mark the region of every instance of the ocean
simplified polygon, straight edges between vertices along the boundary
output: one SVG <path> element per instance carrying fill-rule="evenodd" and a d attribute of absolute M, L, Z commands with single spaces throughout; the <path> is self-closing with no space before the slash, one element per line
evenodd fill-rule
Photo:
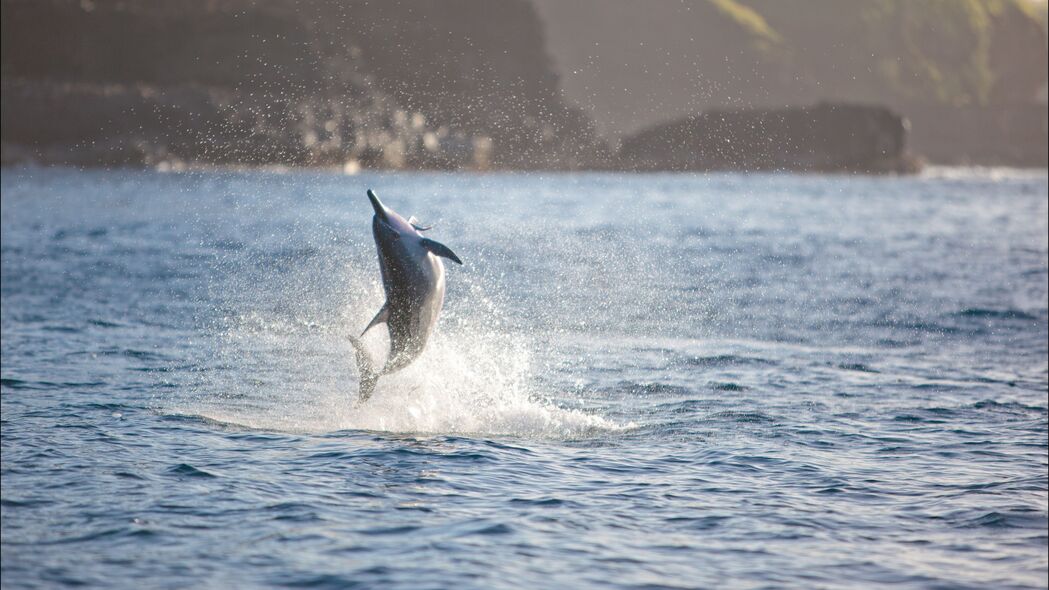
<path fill-rule="evenodd" d="M 7 588 L 793 588 L 1046 588 L 1049 538 L 1049 309 L 1049 194 L 1046 171 L 936 168 L 912 177 L 773 174 L 364 173 L 245 171 L 178 172 L 13 168 L 2 173 L 2 587 Z M 448 292 L 438 328 L 422 357 L 406 370 L 382 378 L 373 398 L 360 406 L 349 334 L 359 334 L 384 301 L 366 197 L 368 187 L 402 215 L 415 215 L 466 264 L 448 264 Z M 386 338 L 381 328 L 365 340 L 381 357 Z"/>

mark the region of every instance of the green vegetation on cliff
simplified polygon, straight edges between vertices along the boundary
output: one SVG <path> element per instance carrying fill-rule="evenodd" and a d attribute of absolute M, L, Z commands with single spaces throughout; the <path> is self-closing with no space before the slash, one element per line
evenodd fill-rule
<path fill-rule="evenodd" d="M 740 0 L 764 18 L 774 32 L 782 38 L 787 52 L 781 66 L 794 73 L 802 84 L 838 98 L 892 103 L 921 102 L 962 106 L 1033 101 L 1046 82 L 1046 26 L 1030 0 Z"/>
<path fill-rule="evenodd" d="M 1026 0 L 704 0 L 695 2 L 612 0 L 534 0 L 547 26 L 549 44 L 567 96 L 586 108 L 604 132 L 619 135 L 714 107 L 775 107 L 810 104 L 825 100 L 884 104 L 903 110 L 912 105 L 947 107 L 996 106 L 1044 102 L 1047 66 L 1045 5 Z"/>

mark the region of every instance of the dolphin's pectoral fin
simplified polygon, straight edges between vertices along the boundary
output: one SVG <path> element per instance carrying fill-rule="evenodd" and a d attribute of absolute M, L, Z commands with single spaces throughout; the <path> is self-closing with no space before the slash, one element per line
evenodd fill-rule
<path fill-rule="evenodd" d="M 435 255 L 447 258 L 461 265 L 463 264 L 459 257 L 446 246 L 436 241 L 427 238 L 423 238 L 420 243 L 425 248 Z"/>
<path fill-rule="evenodd" d="M 362 337 L 369 330 L 379 324 L 387 322 L 389 315 L 389 311 L 387 306 L 385 303 L 361 334 Z"/>
<path fill-rule="evenodd" d="M 427 231 L 432 229 L 434 225 L 426 226 L 422 226 L 419 221 L 415 216 L 411 216 L 408 221 L 411 226 L 418 231 Z"/>

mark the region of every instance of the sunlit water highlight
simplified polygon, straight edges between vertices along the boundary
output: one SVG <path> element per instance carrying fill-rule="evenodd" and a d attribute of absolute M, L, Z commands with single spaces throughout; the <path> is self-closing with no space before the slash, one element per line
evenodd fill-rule
<path fill-rule="evenodd" d="M 242 586 L 459 588 L 578 587 L 1047 587 L 1048 184 L 1044 171 L 937 169 L 915 178 L 771 175 L 339 175 L 315 173 L 209 172 L 176 174 L 28 169 L 4 170 L 2 184 L 2 566 L 4 587 L 238 587 Z M 383 302 L 364 191 L 370 186 L 401 213 L 417 215 L 467 263 L 449 270 L 447 304 L 434 340 L 416 365 L 382 380 L 371 402 L 355 406 L 356 377 L 346 333 L 359 333 Z M 386 346 L 381 330 L 367 339 L 378 355 Z"/>

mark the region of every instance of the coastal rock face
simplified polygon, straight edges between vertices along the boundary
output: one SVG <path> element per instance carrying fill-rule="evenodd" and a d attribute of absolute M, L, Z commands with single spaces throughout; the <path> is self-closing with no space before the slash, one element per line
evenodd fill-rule
<path fill-rule="evenodd" d="M 649 127 L 711 109 L 755 109 L 814 104 L 821 101 L 886 105 L 913 123 L 911 149 L 935 162 L 1046 166 L 1044 126 L 1047 81 L 1046 3 L 1029 0 L 679 0 L 534 0 L 547 27 L 550 51 L 567 98 L 582 106 L 609 140 L 621 139 Z M 1039 137 L 1018 147 L 1009 145 L 1018 129 L 1040 129 Z"/>
<path fill-rule="evenodd" d="M 181 0 L 177 2 L 130 2 L 114 0 L 3 0 L 3 137 L 5 162 L 25 158 L 83 164 L 151 164 L 161 161 L 237 164 L 341 165 L 386 168 L 458 168 L 462 167 L 565 168 L 588 166 L 608 153 L 587 116 L 565 104 L 558 92 L 558 80 L 546 56 L 541 25 L 530 3 L 520 0 L 493 5 L 483 0 L 457 0 L 435 3 L 315 0 L 258 2 L 247 0 Z"/>
<path fill-rule="evenodd" d="M 780 109 L 731 110 L 714 110 L 650 128 L 624 139 L 619 155 L 619 166 L 635 170 L 746 170 L 851 171 L 871 173 L 912 171 L 915 162 L 906 154 L 907 121 L 884 107 L 824 103 L 815 106 Z"/>
<path fill-rule="evenodd" d="M 624 136 L 666 120 L 714 108 L 774 108 L 827 101 L 883 104 L 899 110 L 905 105 L 984 106 L 1040 102 L 1044 107 L 1049 57 L 1046 50 L 1045 5 L 1027 0 L 710 0 L 683 2 L 676 0 L 534 0 L 547 27 L 550 52 L 567 97 L 586 108 L 609 136 Z"/>
<path fill-rule="evenodd" d="M 603 169 L 620 166 L 642 169 L 724 168 L 893 169 L 891 126 L 868 114 L 844 113 L 851 142 L 874 141 L 840 163 L 818 155 L 830 131 L 809 130 L 759 110 L 738 114 L 774 134 L 762 139 L 751 129 L 721 126 L 710 110 L 767 109 L 824 101 L 886 105 L 912 122 L 911 149 L 937 163 L 1042 166 L 1047 165 L 1045 4 L 1040 18 L 1027 0 L 699 0 L 683 3 L 676 0 L 443 0 L 425 3 L 406 0 L 2 0 L 2 162 L 32 161 L 93 165 L 269 165 L 429 169 Z M 634 144 L 656 132 L 686 143 L 695 139 L 660 122 L 676 118 L 691 120 L 707 141 L 686 154 L 663 148 L 645 155 Z M 618 160 L 607 145 L 631 134 Z M 777 155 L 769 146 L 805 146 Z"/>

